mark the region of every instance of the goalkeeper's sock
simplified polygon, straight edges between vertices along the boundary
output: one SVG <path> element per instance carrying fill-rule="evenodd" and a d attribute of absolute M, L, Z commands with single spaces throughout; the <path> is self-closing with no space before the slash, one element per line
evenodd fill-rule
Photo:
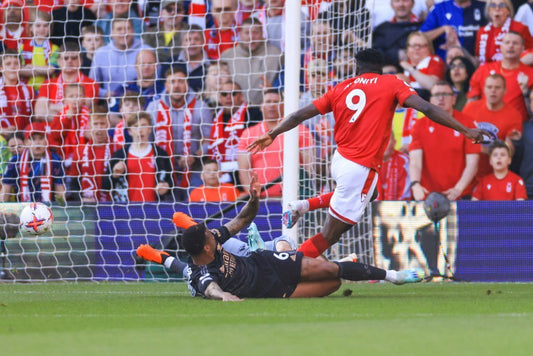
<path fill-rule="evenodd" d="M 321 208 L 325 208 L 329 207 L 330 201 L 333 194 L 333 192 L 323 194 L 319 196 L 307 199 L 309 206 L 308 211 L 312 211 Z"/>
<path fill-rule="evenodd" d="M 166 256 L 165 261 L 164 260 L 163 265 L 172 272 L 177 273 L 181 273 L 183 270 L 187 265 L 186 263 L 172 256 Z"/>
<path fill-rule="evenodd" d="M 329 244 L 320 232 L 300 245 L 297 251 L 303 252 L 304 256 L 315 258 L 319 256 L 331 246 Z"/>
<path fill-rule="evenodd" d="M 367 264 L 355 262 L 335 262 L 339 267 L 338 277 L 344 279 L 353 281 L 372 280 L 381 280 L 386 279 L 387 271 Z"/>

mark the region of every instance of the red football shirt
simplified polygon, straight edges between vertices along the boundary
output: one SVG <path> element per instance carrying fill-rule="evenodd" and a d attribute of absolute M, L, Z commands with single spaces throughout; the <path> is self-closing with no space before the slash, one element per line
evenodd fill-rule
<path fill-rule="evenodd" d="M 511 70 L 503 69 L 500 62 L 491 62 L 480 66 L 473 74 L 470 81 L 470 89 L 467 95 L 468 98 L 479 96 L 484 100 L 485 98 L 483 91 L 485 80 L 490 74 L 499 73 L 505 78 L 507 91 L 504 97 L 505 103 L 515 108 L 521 113 L 522 121 L 523 123 L 529 119 L 525 102 L 523 95 L 517 80 L 517 76 L 521 73 L 528 76 L 528 88 L 533 89 L 533 68 L 521 63 L 519 67 Z"/>
<path fill-rule="evenodd" d="M 514 32 L 518 32 L 524 40 L 525 49 L 529 49 L 533 48 L 533 38 L 530 33 L 529 28 L 523 24 L 510 18 L 500 27 L 495 27 L 492 23 L 480 28 L 477 32 L 475 54 L 481 64 L 496 61 L 501 61 L 503 57 L 500 48 L 502 39 L 505 34 L 511 31 Z"/>
<path fill-rule="evenodd" d="M 149 150 L 144 156 L 140 157 L 134 154 L 130 151 L 127 158 L 127 170 L 128 184 L 129 202 L 152 202 L 157 200 L 155 188 L 156 184 L 155 157 L 152 147 L 150 145 Z"/>
<path fill-rule="evenodd" d="M 514 108 L 509 105 L 505 105 L 501 110 L 495 111 L 488 110 L 485 100 L 477 100 L 466 105 L 462 112 L 473 119 L 476 126 L 489 131 L 497 135 L 498 139 L 503 140 L 515 130 L 522 132 L 522 119 L 520 113 Z M 492 169 L 489 163 L 489 158 L 487 154 L 481 154 L 478 167 L 478 171 L 476 177 L 480 178 L 492 172 Z"/>
<path fill-rule="evenodd" d="M 232 28 L 230 29 L 219 30 L 215 29 L 209 29 L 205 30 L 205 50 L 208 57 L 213 60 L 218 60 L 221 54 L 226 50 L 235 46 L 237 42 L 237 32 Z"/>
<path fill-rule="evenodd" d="M 347 80 L 337 85 L 322 97 L 314 101 L 314 105 L 322 115 L 332 111 L 335 118 L 334 134 L 339 153 L 345 158 L 368 168 L 379 170 L 386 147 L 390 138 L 392 121 L 395 109 L 398 104 L 402 105 L 409 96 L 417 93 L 404 82 L 398 79 L 393 75 L 381 75 L 373 73 L 367 73 Z"/>
<path fill-rule="evenodd" d="M 444 62 L 438 55 L 432 55 L 427 57 L 421 61 L 415 66 L 417 70 L 423 74 L 428 75 L 432 75 L 436 76 L 443 81 L 445 74 L 446 68 Z M 414 88 L 422 88 L 420 84 L 416 80 L 413 76 L 406 72 L 405 74 L 409 77 L 410 83 Z"/>
<path fill-rule="evenodd" d="M 65 84 L 63 84 L 63 88 L 59 88 L 58 80 L 62 84 L 60 77 L 45 81 L 39 90 L 39 98 L 43 97 L 49 99 L 53 103 L 57 103 L 63 99 L 64 87 Z M 98 97 L 98 84 L 92 79 L 80 73 L 78 77 L 77 83 L 80 83 L 85 89 L 85 97 L 94 99 L 96 101 Z"/>
<path fill-rule="evenodd" d="M 106 165 L 110 159 L 113 149 L 113 145 L 108 143 L 103 145 L 94 145 L 91 140 L 89 143 L 83 144 L 76 147 L 73 159 L 73 171 L 76 176 L 80 177 L 81 187 L 83 197 L 88 198 L 94 198 L 100 202 L 111 201 L 109 194 L 101 189 L 102 185 L 102 178 L 105 172 Z"/>
<path fill-rule="evenodd" d="M 423 150 L 422 168 L 420 184 L 431 192 L 433 191 L 442 192 L 448 189 L 453 188 L 460 178 L 466 165 L 466 154 L 478 154 L 480 151 L 480 147 L 455 130 L 435 123 L 426 117 L 423 117 L 416 122 L 411 131 L 412 137 L 412 141 L 409 147 L 410 151 L 421 149 Z M 468 127 L 473 127 L 472 120 L 455 110 L 453 116 L 464 125 Z M 471 193 L 472 187 L 463 190 L 462 195 L 466 195 Z"/>
<path fill-rule="evenodd" d="M 20 83 L 15 86 L 4 85 L 3 90 L 5 96 L 4 98 L 0 97 L 0 127 L 5 128 L 11 126 L 15 126 L 17 130 L 22 131 L 30 122 L 30 118 L 33 108 L 34 93 L 32 88 L 23 83 Z"/>
<path fill-rule="evenodd" d="M 527 199 L 527 194 L 524 182 L 521 177 L 510 171 L 503 179 L 499 179 L 492 173 L 482 178 L 474 190 L 473 197 L 479 200 L 507 200 Z"/>

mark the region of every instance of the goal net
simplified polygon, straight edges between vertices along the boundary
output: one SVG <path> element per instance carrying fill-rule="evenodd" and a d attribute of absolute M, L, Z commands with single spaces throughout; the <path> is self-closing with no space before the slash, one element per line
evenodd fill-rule
<path fill-rule="evenodd" d="M 7 0 L 0 10 L 0 32 L 5 50 L 1 56 L 0 103 L 0 203 L 0 281 L 91 281 L 180 280 L 182 275 L 171 275 L 158 266 L 141 263 L 135 256 L 136 247 L 146 243 L 186 258 L 179 246 L 179 232 L 171 221 L 174 211 L 183 211 L 199 222 L 209 218 L 213 228 L 234 218 L 243 204 L 234 201 L 245 196 L 254 172 L 264 188 L 259 213 L 255 221 L 264 240 L 271 240 L 285 233 L 280 222 L 284 206 L 281 187 L 289 179 L 297 181 L 296 199 L 306 199 L 334 189 L 330 173 L 331 156 L 335 149 L 332 115 L 315 116 L 299 128 L 297 174 L 288 177 L 283 162 L 284 145 L 281 137 L 264 152 L 250 155 L 245 146 L 282 119 L 289 81 L 297 81 L 298 108 L 308 104 L 339 82 L 354 75 L 353 53 L 370 45 L 371 12 L 362 2 L 303 0 L 301 7 L 299 66 L 295 74 L 286 63 L 288 37 L 296 35 L 286 30 L 286 20 L 291 17 L 284 0 L 177 0 L 145 1 L 117 0 L 107 2 L 86 0 L 76 4 L 58 2 Z M 356 252 L 360 261 L 372 263 L 374 259 L 370 207 L 359 223 L 325 254 L 335 260 Z M 19 211 L 31 201 L 42 201 L 51 206 L 55 219 L 50 231 L 39 236 L 20 233 L 17 224 Z M 328 210 L 310 212 L 300 220 L 295 234 L 298 244 L 319 232 Z M 236 237 L 246 242 L 246 230 Z"/>

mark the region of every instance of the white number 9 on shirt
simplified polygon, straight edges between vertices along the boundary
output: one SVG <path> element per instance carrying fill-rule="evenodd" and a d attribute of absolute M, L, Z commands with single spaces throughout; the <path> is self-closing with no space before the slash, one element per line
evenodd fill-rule
<path fill-rule="evenodd" d="M 353 89 L 346 97 L 346 105 L 349 110 L 355 111 L 350 120 L 348 121 L 351 123 L 355 122 L 362 112 L 366 104 L 366 96 L 363 90 L 359 89 Z M 357 97 L 358 99 L 357 103 L 354 103 L 354 97 Z"/>

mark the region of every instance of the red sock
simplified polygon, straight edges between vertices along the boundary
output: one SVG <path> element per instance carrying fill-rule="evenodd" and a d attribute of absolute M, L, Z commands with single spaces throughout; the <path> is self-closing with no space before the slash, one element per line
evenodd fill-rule
<path fill-rule="evenodd" d="M 332 192 L 308 199 L 309 205 L 309 211 L 311 211 L 315 210 L 319 208 L 325 208 L 329 207 L 330 201 L 333 194 L 333 192 Z"/>
<path fill-rule="evenodd" d="M 329 244 L 320 232 L 300 245 L 297 251 L 303 252 L 304 256 L 315 258 L 319 256 L 326 250 L 331 246 Z"/>

